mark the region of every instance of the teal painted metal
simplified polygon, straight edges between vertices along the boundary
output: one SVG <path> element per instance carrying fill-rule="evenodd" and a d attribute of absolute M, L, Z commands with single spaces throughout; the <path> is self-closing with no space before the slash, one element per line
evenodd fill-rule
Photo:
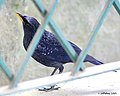
<path fill-rule="evenodd" d="M 2 58 L 1 56 L 0 59 L 0 67 L 1 67 L 3 71 L 6 75 L 10 81 L 12 80 L 14 75 L 13 76 L 12 72 L 5 62 Z"/>
<path fill-rule="evenodd" d="M 49 25 L 53 31 L 56 36 L 56 37 L 61 44 L 62 46 L 65 50 L 73 62 L 76 62 L 78 56 L 73 48 L 64 36 L 63 33 L 54 21 L 55 20 L 50 19 L 52 20 L 49 22 Z M 44 13 L 47 12 L 44 6 L 41 1 L 42 0 L 35 0 L 33 1 L 36 6 L 37 6 L 38 10 L 42 10 L 40 11 L 44 17 Z M 42 4 L 39 4 L 40 3 Z"/>
<path fill-rule="evenodd" d="M 13 76 L 12 72 L 5 62 L 0 55 L 0 66 L 5 74 L 11 82 L 12 78 L 13 80 Z M 0 9 L 1 7 L 4 3 L 4 0 L 0 0 Z"/>
<path fill-rule="evenodd" d="M 54 32 L 59 41 L 59 43 L 60 41 L 62 45 L 66 47 L 65 48 L 67 51 L 71 45 L 66 43 L 70 43 L 62 36 L 64 36 L 61 32 L 61 31 L 54 21 L 51 18 L 52 14 L 53 14 L 52 12 L 51 15 L 49 14 L 46 19 L 46 20 L 42 26 L 41 27 L 41 31 L 39 33 L 37 32 L 39 34 L 36 34 L 30 45 L 28 49 L 27 55 L 20 69 L 17 74 L 16 78 L 13 81 L 11 87 L 13 87 L 17 85 L 17 82 L 18 84 L 20 80 L 25 69 L 32 54 L 37 44 L 43 33 L 44 29 L 48 23 L 49 23 L 49 24 Z M 90 49 L 93 42 L 94 41 L 97 34 L 104 21 L 105 18 L 110 10 L 111 6 L 114 5 L 114 6 L 119 14 L 120 14 L 119 11 L 120 13 L 120 2 L 117 0 L 109 0 L 107 3 L 107 7 L 106 5 L 104 12 L 103 10 L 103 14 L 100 19 L 96 27 L 95 28 L 94 32 L 93 30 L 93 35 L 91 37 L 90 41 L 89 41 L 87 46 L 86 48 L 78 58 L 76 64 L 77 67 L 74 68 L 76 69 L 72 72 L 75 73 L 78 71 L 79 71 L 80 68 L 83 67 L 83 64 L 82 64 L 86 55 Z M 3 62 L 3 61 L 0 57 L 0 66 L 4 66 L 1 68 L 6 69 L 4 71 L 9 73 L 5 73 L 7 74 L 6 75 L 8 74 L 8 77 L 12 77 L 11 78 L 10 81 L 13 77 L 12 73 L 10 76 L 10 71 L 9 69 L 8 66 L 6 66 L 5 62 Z M 119 70 L 119 67 L 118 69 L 114 69 L 105 71 L 100 73 L 94 74 L 88 75 L 90 76 L 84 76 L 87 77 L 92 76 L 104 73 L 115 70 Z M 72 53 L 72 51 L 68 52 L 70 56 L 71 54 L 74 62 L 77 57 L 75 54 L 77 53 Z M 43 8 L 41 12 L 45 11 L 44 12 L 43 14 L 44 16 L 47 11 L 45 10 L 43 5 L 39 5 Z M 55 7 L 55 5 L 53 9 L 57 8 Z M 42 1 L 40 0 L 39 0 L 40 2 Z M 63 41 L 65 40 L 66 42 Z M 38 0 L 34 0 L 36 1 Z M 58 1 L 60 0 L 56 0 Z M 52 11 L 54 12 L 54 10 Z M 70 50 L 72 50 L 71 48 Z M 7 70 L 6 68 L 7 68 L 8 68 Z M 57 4 L 56 5 L 57 7 Z"/>
<path fill-rule="evenodd" d="M 56 36 L 56 37 L 61 44 L 62 46 L 65 50 L 73 62 L 76 62 L 78 56 L 73 48 L 64 36 L 60 29 L 59 28 L 53 20 L 52 19 L 49 23 L 49 24 L 51 27 L 51 28 Z"/>
<path fill-rule="evenodd" d="M 44 17 L 47 12 L 45 9 L 43 4 L 41 0 L 32 0 L 38 9 L 42 14 Z"/>
<path fill-rule="evenodd" d="M 104 9 L 102 14 L 99 20 L 98 19 L 98 24 L 97 25 L 93 31 L 93 33 L 90 40 L 89 41 L 86 48 L 85 47 L 85 51 L 84 49 L 81 54 L 78 58 L 77 63 L 76 61 L 75 67 L 72 74 L 73 75 L 77 72 L 78 72 L 82 65 L 84 60 L 92 45 L 98 32 L 104 21 L 107 15 L 110 10 L 111 6 L 112 8 L 113 2 L 116 0 L 108 0 L 107 5 L 106 3 L 105 9 Z"/>
<path fill-rule="evenodd" d="M 120 1 L 116 0 L 115 0 L 113 4 L 115 8 L 119 15 L 120 15 Z"/>
<path fill-rule="evenodd" d="M 41 25 L 39 29 L 38 27 L 38 31 L 40 32 L 36 32 L 36 33 L 28 49 L 27 54 L 18 72 L 17 71 L 17 75 L 14 79 L 10 87 L 15 87 L 19 82 L 22 77 L 23 74 L 28 63 L 30 58 L 34 51 L 40 39 L 41 38 L 45 28 L 50 21 L 53 14 L 57 6 L 60 1 L 61 0 L 55 0 L 55 2 L 52 8 L 49 13 L 46 17 L 46 19 L 42 25 L 42 27 Z"/>
<path fill-rule="evenodd" d="M 1 7 L 4 3 L 4 0 L 0 0 L 0 9 Z"/>

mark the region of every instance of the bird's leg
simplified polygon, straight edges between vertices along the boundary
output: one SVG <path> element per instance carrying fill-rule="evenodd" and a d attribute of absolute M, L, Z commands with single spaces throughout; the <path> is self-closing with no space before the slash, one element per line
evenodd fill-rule
<path fill-rule="evenodd" d="M 57 64 L 59 63 L 57 63 L 53 63 L 56 65 L 55 68 L 52 73 L 51 75 L 52 77 L 57 70 L 58 68 L 59 70 L 59 74 L 61 74 L 62 73 L 64 68 L 62 63 Z M 58 85 L 54 84 L 56 85 L 49 86 L 51 87 L 49 88 L 38 89 L 39 91 L 43 91 L 47 92 L 50 91 L 57 90 L 61 87 L 55 87 Z"/>
<path fill-rule="evenodd" d="M 62 64 L 59 68 L 59 74 L 61 74 L 62 73 L 64 68 Z"/>
<path fill-rule="evenodd" d="M 43 91 L 47 92 L 55 90 L 57 90 L 61 87 L 55 87 L 58 85 L 53 85 L 49 88 L 38 89 L 38 91 Z"/>
<path fill-rule="evenodd" d="M 54 84 L 56 85 L 53 85 L 49 88 L 45 89 L 47 88 L 44 89 L 46 92 L 54 90 L 57 90 L 61 87 L 55 87 L 58 85 Z M 62 73 L 64 68 L 62 64 L 61 65 L 60 67 L 59 65 L 59 74 L 61 74 Z M 57 71 L 58 67 L 54 69 L 51 75 L 51 76 L 54 75 L 55 72 Z"/>
<path fill-rule="evenodd" d="M 49 86 L 51 87 L 49 88 L 38 89 L 39 91 L 43 91 L 47 92 L 50 91 L 57 90 L 61 87 L 55 87 L 58 85 L 51 85 L 53 86 Z M 57 70 L 59 68 L 55 68 L 52 73 L 51 76 L 54 75 L 54 74 Z"/>
<path fill-rule="evenodd" d="M 55 68 L 50 76 L 54 75 L 54 74 L 57 70 L 59 68 Z"/>

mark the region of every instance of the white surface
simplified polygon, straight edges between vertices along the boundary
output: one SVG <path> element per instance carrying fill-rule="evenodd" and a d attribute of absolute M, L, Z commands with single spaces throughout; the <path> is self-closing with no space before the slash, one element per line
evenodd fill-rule
<path fill-rule="evenodd" d="M 120 60 L 119 62 L 115 62 L 111 63 L 98 66 L 91 67 L 89 68 L 85 68 L 87 69 L 83 72 L 82 72 L 78 75 L 74 77 L 70 76 L 71 73 L 70 72 L 61 74 L 60 75 L 56 75 L 47 77 L 34 80 L 23 82 L 18 85 L 18 87 L 11 90 L 7 89 L 9 87 L 7 86 L 0 88 L 0 94 L 12 93 L 15 92 L 23 90 L 35 88 L 41 86 L 55 83 L 56 84 L 63 82 L 67 80 L 78 78 L 85 78 L 80 80 L 71 81 L 71 84 L 70 82 L 65 84 L 64 82 L 64 84 L 69 88 L 65 88 L 66 90 L 70 88 L 73 88 L 69 90 L 74 90 L 79 91 L 84 89 L 81 89 L 81 88 L 88 87 L 85 88 L 87 92 L 87 90 L 88 89 L 86 88 L 90 89 L 93 91 L 96 87 L 97 91 L 102 90 L 108 90 L 109 92 L 113 86 L 113 85 L 117 87 L 115 88 L 118 88 L 115 84 L 119 84 L 120 83 L 120 79 L 119 74 L 120 76 L 120 71 L 116 72 L 111 72 L 102 74 L 97 76 L 98 75 L 90 77 L 88 77 L 94 74 L 97 74 L 107 70 L 111 70 L 113 69 L 120 68 Z M 108 88 L 108 89 L 103 89 L 106 88 L 105 84 L 109 83 L 108 84 L 110 83 L 111 86 L 108 86 Z M 103 85 L 100 87 L 95 85 Z M 65 86 L 62 86 L 63 90 Z M 91 85 L 94 86 L 90 88 Z M 117 91 L 119 89 L 115 90 Z M 77 85 L 79 84 L 80 86 Z M 72 86 L 74 87 L 69 87 Z M 109 87 L 110 87 L 111 87 L 110 89 Z M 117 82 L 119 83 L 116 83 Z M 74 85 L 71 85 L 72 84 Z M 76 85 L 78 86 L 75 86 Z M 81 90 L 78 90 L 79 89 Z"/>
<path fill-rule="evenodd" d="M 42 92 L 35 90 L 27 91 L 25 92 L 12 95 L 6 95 L 9 96 L 120 96 L 120 70 L 116 71 L 118 72 L 111 72 L 98 75 L 77 80 L 69 82 L 59 85 L 57 85 L 62 87 L 58 90 L 53 91 L 49 92 Z"/>

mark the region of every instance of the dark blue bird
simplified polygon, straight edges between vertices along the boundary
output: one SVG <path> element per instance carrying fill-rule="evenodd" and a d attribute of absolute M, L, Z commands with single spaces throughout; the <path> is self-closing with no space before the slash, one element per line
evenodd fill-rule
<path fill-rule="evenodd" d="M 43 35 L 36 48 L 32 56 L 35 60 L 44 65 L 48 67 L 53 67 L 55 68 L 51 75 L 52 75 L 57 71 L 55 70 L 59 69 L 59 73 L 62 73 L 64 68 L 63 65 L 64 64 L 71 62 L 72 62 L 72 61 L 67 54 L 61 45 L 56 38 L 55 35 L 45 30 L 44 31 Z M 35 34 L 37 29 L 40 25 L 40 24 L 35 18 L 27 16 L 24 16 L 18 13 L 17 14 L 20 18 L 22 20 L 24 32 L 23 44 L 25 49 L 27 50 L 28 47 L 30 43 L 33 38 L 34 34 Z M 87 55 L 84 61 L 85 62 L 89 62 L 93 64 L 97 65 L 104 64 L 100 61 L 99 61 L 93 57 L 89 55 Z M 77 46 L 71 42 L 69 40 L 69 42 L 75 50 L 78 55 L 81 53 L 81 49 Z"/>
<path fill-rule="evenodd" d="M 55 35 L 45 30 L 44 31 L 44 32 L 41 39 L 40 40 L 32 56 L 35 60 L 44 65 L 48 67 L 53 67 L 55 68 L 51 75 L 52 75 L 57 71 L 55 70 L 59 69 L 59 73 L 62 73 L 64 68 L 63 65 L 64 64 L 71 62 L 72 62 L 72 61 L 67 54 L 61 45 L 56 38 Z M 23 24 L 24 33 L 23 44 L 24 47 L 26 51 L 28 47 L 35 34 L 37 30 L 40 25 L 40 24 L 35 18 L 27 16 L 24 16 L 18 13 L 17 14 L 20 18 Z M 89 55 L 87 55 L 84 61 L 85 62 L 89 62 L 93 64 L 97 65 L 104 64 L 100 61 L 99 61 L 93 57 Z M 68 41 L 72 46 L 75 50 L 78 55 L 81 53 L 81 49 L 77 46 L 71 42 L 69 41 Z M 42 91 L 54 90 L 60 88 L 58 87 L 59 88 L 54 88 L 55 86 L 56 85 L 52 86 L 50 87 L 52 88 L 44 88 Z"/>

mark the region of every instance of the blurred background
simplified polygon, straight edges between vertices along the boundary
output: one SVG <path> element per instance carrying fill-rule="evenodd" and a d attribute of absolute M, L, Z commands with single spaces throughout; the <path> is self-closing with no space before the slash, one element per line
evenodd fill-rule
<path fill-rule="evenodd" d="M 26 52 L 23 47 L 23 31 L 22 24 L 18 17 L 16 16 L 16 12 L 29 16 L 33 16 L 34 17 L 40 22 L 41 22 L 43 18 L 33 3 L 32 0 L 5 0 L 5 4 L 2 7 L 0 11 L 0 55 L 11 69 L 14 74 L 16 73 L 26 54 Z M 92 33 L 93 28 L 103 9 L 107 0 L 61 0 L 52 18 L 59 26 L 67 39 L 73 42 L 81 48 L 85 48 L 88 41 Z M 120 53 L 119 55 L 120 49 L 120 19 L 118 14 L 114 8 L 115 7 L 112 7 L 104 23 L 98 33 L 94 43 L 89 53 L 90 54 L 99 60 L 100 60 L 105 63 L 113 62 L 118 61 L 120 60 Z M 34 60 L 31 58 L 24 75 L 22 80 L 28 80 L 46 76 L 50 75 L 53 69 L 54 68 L 48 68 L 38 63 Z M 0 86 L 2 86 L 8 84 L 9 82 L 7 78 L 4 74 L 0 68 Z M 43 3 L 48 10 L 50 9 L 54 1 L 55 0 L 42 0 Z M 73 64 L 67 64 L 66 63 L 64 72 L 69 71 L 73 66 Z M 86 63 L 88 67 L 92 65 L 90 63 Z M 50 26 L 47 26 L 47 30 L 51 31 L 49 27 Z"/>

